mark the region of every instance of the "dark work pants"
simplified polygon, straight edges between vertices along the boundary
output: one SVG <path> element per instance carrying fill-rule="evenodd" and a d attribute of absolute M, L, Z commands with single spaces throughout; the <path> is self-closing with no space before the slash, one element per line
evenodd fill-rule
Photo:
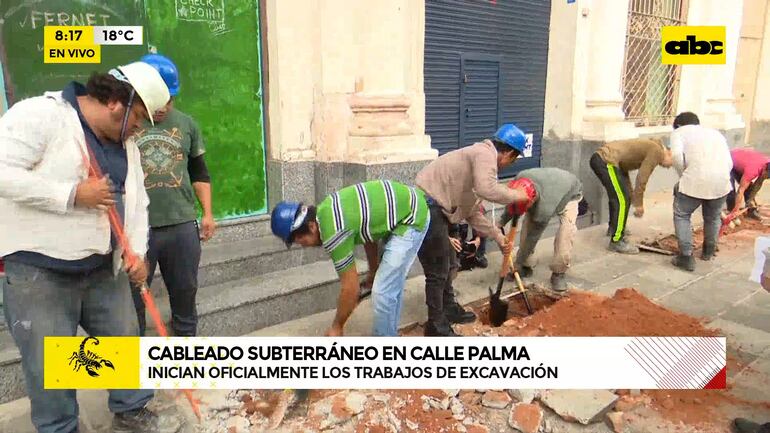
<path fill-rule="evenodd" d="M 595 174 L 607 191 L 609 202 L 609 224 L 612 242 L 617 242 L 623 239 L 627 222 L 629 211 L 631 198 L 630 191 L 630 181 L 628 173 L 611 164 L 606 163 L 598 153 L 594 153 L 590 160 L 590 165 Z"/>
<path fill-rule="evenodd" d="M 165 227 L 151 228 L 150 232 L 147 259 L 149 263 L 147 286 L 151 285 L 156 266 L 160 265 L 160 271 L 168 292 L 172 316 L 172 329 L 175 336 L 195 336 L 197 332 L 197 316 L 196 297 L 198 285 L 198 270 L 201 254 L 201 246 L 198 227 L 196 221 L 189 222 Z M 132 289 L 141 335 L 145 335 L 146 327 L 145 306 L 137 286 Z"/>
<path fill-rule="evenodd" d="M 452 284 L 451 269 L 456 263 L 456 253 L 449 241 L 449 222 L 439 206 L 430 205 L 430 222 L 426 236 L 418 253 L 418 257 L 423 269 L 425 277 L 425 284 L 426 302 L 428 309 L 428 319 L 434 323 L 440 323 L 446 320 L 444 316 L 444 306 L 451 304 L 456 302 Z"/>
<path fill-rule="evenodd" d="M 735 205 L 736 201 L 737 192 L 739 189 L 742 174 L 732 170 L 731 173 L 731 183 L 732 189 L 727 196 L 727 210 L 731 212 Z M 762 187 L 763 182 L 756 180 L 744 191 L 744 202 L 746 207 L 750 207 L 749 198 L 753 191 Z"/>

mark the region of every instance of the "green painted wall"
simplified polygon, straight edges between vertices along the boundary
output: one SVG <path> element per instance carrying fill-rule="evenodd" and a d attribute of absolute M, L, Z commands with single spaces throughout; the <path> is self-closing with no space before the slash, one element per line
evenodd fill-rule
<path fill-rule="evenodd" d="M 219 219 L 265 213 L 267 205 L 261 78 L 260 41 L 257 0 L 214 0 L 202 2 L 212 6 L 202 7 L 190 6 L 187 0 L 1 0 L 0 17 L 3 21 L 0 37 L 0 65 L 3 71 L 2 85 L 10 105 L 22 98 L 38 95 L 47 90 L 57 90 L 73 79 L 85 82 L 91 72 L 134 61 L 149 50 L 146 46 L 102 46 L 102 65 L 52 65 L 43 63 L 43 26 L 60 24 L 97 25 L 144 25 L 146 45 L 175 60 L 181 72 L 181 89 L 175 106 L 194 117 L 201 128 L 207 147 L 207 163 L 211 174 L 215 217 Z M 4 98 L 0 98 L 0 107 L 4 106 Z"/>
<path fill-rule="evenodd" d="M 215 213 L 217 217 L 238 216 L 265 212 L 267 205 L 266 192 L 260 58 L 259 47 L 258 12 L 255 0 L 212 0 L 213 8 L 200 9 L 183 5 L 188 2 L 164 0 L 145 0 L 146 7 L 148 43 L 157 48 L 157 52 L 168 56 L 176 62 L 181 73 L 181 87 L 176 106 L 195 118 L 202 130 L 207 146 L 207 162 L 212 178 Z"/>

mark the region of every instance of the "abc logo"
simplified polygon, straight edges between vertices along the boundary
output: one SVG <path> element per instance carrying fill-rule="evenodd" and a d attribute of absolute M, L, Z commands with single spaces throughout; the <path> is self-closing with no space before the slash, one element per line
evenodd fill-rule
<path fill-rule="evenodd" d="M 681 64 L 726 64 L 726 58 L 726 28 L 722 26 L 663 26 L 661 30 L 661 63 L 670 65 Z"/>
<path fill-rule="evenodd" d="M 724 53 L 724 44 L 720 41 L 697 41 L 695 35 L 688 35 L 684 41 L 670 41 L 665 44 L 665 51 L 670 54 L 675 55 L 718 55 Z"/>

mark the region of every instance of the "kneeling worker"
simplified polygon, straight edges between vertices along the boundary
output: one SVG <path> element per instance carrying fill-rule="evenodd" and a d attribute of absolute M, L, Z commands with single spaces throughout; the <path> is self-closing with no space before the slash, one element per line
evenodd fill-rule
<path fill-rule="evenodd" d="M 289 245 L 295 242 L 304 247 L 321 246 L 329 253 L 341 280 L 341 288 L 336 315 L 333 324 L 326 332 L 326 336 L 342 336 L 345 323 L 357 305 L 360 287 L 354 254 L 355 245 L 363 243 L 369 267 L 367 282 L 372 288 L 372 303 L 374 311 L 373 334 L 377 336 L 397 336 L 405 280 L 422 244 L 430 218 L 423 191 L 393 181 L 375 180 L 346 187 L 328 196 L 316 207 L 294 202 L 280 202 L 272 212 L 271 228 L 273 233 Z M 380 264 L 377 242 L 381 240 L 386 240 Z"/>
<path fill-rule="evenodd" d="M 565 274 L 570 265 L 574 237 L 577 231 L 576 222 L 578 214 L 578 205 L 582 198 L 582 184 L 576 176 L 564 169 L 550 168 L 535 168 L 522 171 L 508 184 L 509 188 L 524 191 L 528 200 L 513 203 L 507 207 L 499 222 L 502 228 L 508 221 L 512 221 L 512 227 L 516 227 L 519 219 L 525 212 L 527 216 L 521 231 L 521 244 L 516 257 L 515 267 L 523 278 L 532 277 L 534 264 L 532 256 L 538 242 L 552 217 L 558 216 L 560 223 L 554 242 L 554 254 L 551 264 L 551 287 L 554 291 L 563 292 L 567 290 Z"/>

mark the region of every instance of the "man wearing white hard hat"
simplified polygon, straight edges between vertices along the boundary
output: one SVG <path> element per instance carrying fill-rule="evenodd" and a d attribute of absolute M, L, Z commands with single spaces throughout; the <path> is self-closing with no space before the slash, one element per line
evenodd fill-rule
<path fill-rule="evenodd" d="M 4 260 L 6 274 L 3 286 L 6 322 L 20 351 L 34 427 L 41 433 L 68 433 L 78 431 L 78 407 L 75 390 L 44 390 L 43 348 L 45 336 L 75 336 L 79 326 L 94 337 L 138 335 L 137 321 L 128 281 L 142 281 L 147 277 L 144 259 L 129 265 L 122 260 L 122 250 L 110 226 L 107 209 L 115 205 L 132 250 L 141 258 L 146 254 L 148 232 L 147 197 L 144 187 L 139 151 L 127 138 L 169 100 L 168 88 L 157 71 L 147 63 L 136 62 L 101 73 L 94 73 L 85 85 L 73 81 L 62 90 L 19 101 L 0 118 L 0 228 L 0 257 Z M 147 390 L 110 390 L 109 407 L 114 414 L 113 428 L 114 432 L 176 432 L 181 425 L 175 417 L 160 417 L 144 408 L 154 394 Z M 85 350 L 101 354 L 92 338 L 83 342 Z M 108 364 L 101 363 L 101 371 L 120 368 L 119 358 Z M 98 166 L 104 177 L 89 176 L 89 165 Z"/>

